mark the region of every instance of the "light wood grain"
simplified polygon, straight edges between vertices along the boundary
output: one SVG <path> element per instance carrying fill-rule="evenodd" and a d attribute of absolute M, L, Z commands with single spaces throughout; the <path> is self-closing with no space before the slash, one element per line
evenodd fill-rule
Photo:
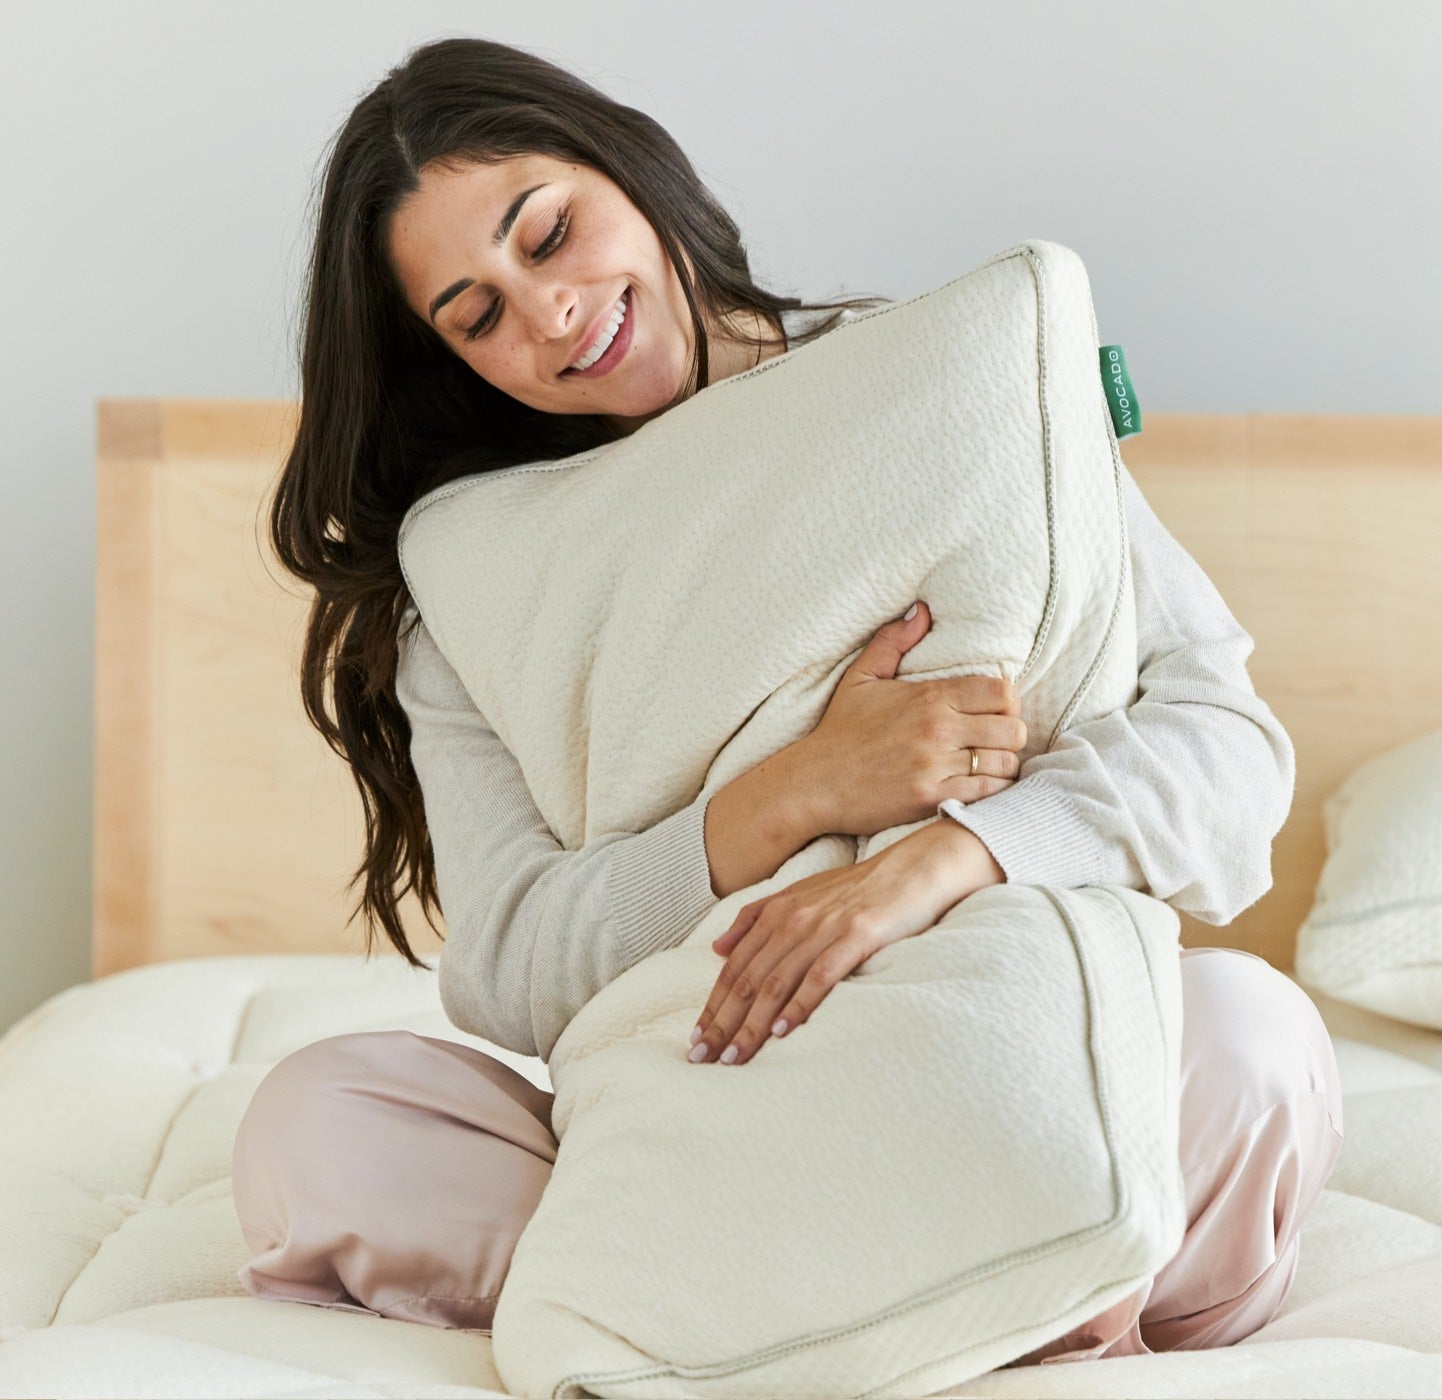
<path fill-rule="evenodd" d="M 264 510 L 295 428 L 295 404 L 251 401 L 103 400 L 99 405 L 94 972 L 97 976 L 144 963 L 221 953 L 361 951 L 361 922 L 346 923 L 359 894 L 345 889 L 363 850 L 361 805 L 350 772 L 303 719 L 296 680 L 307 600 L 274 560 L 265 537 Z M 1125 440 L 1122 455 L 1159 517 L 1204 569 L 1257 645 L 1248 665 L 1256 689 L 1282 720 L 1296 746 L 1298 773 L 1293 811 L 1274 848 L 1274 889 L 1226 928 L 1183 919 L 1185 943 L 1245 947 L 1290 970 L 1296 929 L 1309 907 L 1324 854 L 1321 801 L 1357 762 L 1442 726 L 1442 418 L 1151 415 L 1141 436 Z M 415 951 L 431 958 L 440 943 L 409 898 L 404 920 Z"/>
<path fill-rule="evenodd" d="M 98 548 L 94 975 L 161 960 L 226 953 L 363 951 L 362 922 L 346 924 L 361 895 L 346 888 L 363 852 L 363 813 L 350 771 L 305 720 L 297 686 L 308 600 L 305 593 L 280 567 L 268 545 L 264 513 L 295 424 L 293 404 L 106 400 L 99 405 Z M 410 898 L 403 919 L 414 951 L 429 958 L 441 945 Z"/>

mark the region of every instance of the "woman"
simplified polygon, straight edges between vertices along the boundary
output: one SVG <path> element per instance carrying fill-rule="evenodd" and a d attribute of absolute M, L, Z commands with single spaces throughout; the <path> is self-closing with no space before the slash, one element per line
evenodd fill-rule
<path fill-rule="evenodd" d="M 882 627 L 849 670 L 812 735 L 643 833 L 617 833 L 565 852 L 542 821 L 515 761 L 473 705 L 409 602 L 397 561 L 397 526 L 413 501 L 451 477 L 523 461 L 564 457 L 627 434 L 697 391 L 843 323 L 869 301 L 808 304 L 755 285 L 738 231 L 659 125 L 530 54 L 483 40 L 450 39 L 419 48 L 358 104 L 336 139 L 323 184 L 305 325 L 301 424 L 273 504 L 272 537 L 283 564 L 317 591 L 302 664 L 306 713 L 351 767 L 366 807 L 363 911 L 417 967 L 395 910 L 407 890 L 447 918 L 439 993 L 458 1028 L 524 1055 L 547 1055 L 572 1015 L 604 985 L 651 952 L 677 944 L 718 897 L 772 875 L 789 855 L 823 832 L 865 833 L 948 813 L 870 860 L 808 879 L 745 911 L 715 946 L 724 961 L 688 1054 L 738 1067 L 813 1012 L 826 990 L 809 977 L 841 909 L 880 911 L 895 940 L 930 926 L 915 910 L 1003 880 L 1058 884 L 1124 883 L 1222 925 L 1270 887 L 1270 843 L 1291 806 L 1293 748 L 1244 669 L 1253 642 L 1124 476 L 1137 600 L 1140 696 L 1131 708 L 1077 727 L 1019 771 L 1025 735 L 1010 688 L 964 677 L 945 743 L 918 724 L 917 687 L 894 679 L 899 659 L 932 625 L 925 605 Z M 258 1088 L 234 1143 L 234 1200 L 254 1258 L 240 1275 L 251 1292 L 454 1327 L 488 1329 L 515 1242 L 539 1199 L 555 1157 L 547 1094 L 490 1055 L 447 1041 L 396 1031 L 330 1037 L 285 1058 Z M 1310 999 L 1264 960 L 1229 949 L 1185 950 L 1181 1150 L 1189 1227 L 1180 1252 L 1130 1299 L 1014 1363 L 1221 1345 L 1248 1335 L 1276 1313 L 1294 1277 L 1301 1221 L 1325 1182 L 1341 1140 L 1341 1106 L 1330 1040 Z M 784 989 L 764 995 L 744 990 L 780 965 Z M 779 934 L 783 907 L 806 911 L 802 934 Z"/>

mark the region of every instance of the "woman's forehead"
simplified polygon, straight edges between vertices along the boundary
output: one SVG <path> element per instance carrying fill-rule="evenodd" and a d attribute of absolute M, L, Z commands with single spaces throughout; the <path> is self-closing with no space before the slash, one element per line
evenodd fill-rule
<path fill-rule="evenodd" d="M 420 171 L 418 188 L 400 202 L 391 217 L 388 235 L 393 257 L 418 240 L 429 243 L 452 244 L 460 229 L 486 241 L 484 247 L 496 242 L 496 234 L 508 235 L 519 212 L 517 204 L 542 187 L 567 179 L 584 178 L 588 172 L 572 163 L 544 156 L 513 157 L 501 162 L 430 162 Z"/>
<path fill-rule="evenodd" d="M 557 179 L 573 171 L 580 172 L 584 167 L 545 154 L 533 153 L 481 161 L 461 155 L 438 158 L 421 167 L 420 176 L 422 188 L 434 188 L 462 186 L 500 191 L 523 180 L 529 182 Z"/>

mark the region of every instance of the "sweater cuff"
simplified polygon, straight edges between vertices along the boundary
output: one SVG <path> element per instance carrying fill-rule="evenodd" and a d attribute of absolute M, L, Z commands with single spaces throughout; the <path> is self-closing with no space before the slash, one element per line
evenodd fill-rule
<path fill-rule="evenodd" d="M 979 836 L 1001 867 L 1008 882 L 1073 887 L 1107 882 L 1106 871 L 1094 832 L 1070 797 L 1041 775 L 1033 773 L 995 794 L 966 805 L 955 799 L 946 799 L 937 810 Z"/>
<path fill-rule="evenodd" d="M 712 792 L 707 793 L 643 832 L 626 837 L 617 844 L 610 874 L 609 895 L 625 966 L 630 967 L 658 949 L 678 945 L 718 900 L 713 890 L 704 840 L 704 817 Z"/>

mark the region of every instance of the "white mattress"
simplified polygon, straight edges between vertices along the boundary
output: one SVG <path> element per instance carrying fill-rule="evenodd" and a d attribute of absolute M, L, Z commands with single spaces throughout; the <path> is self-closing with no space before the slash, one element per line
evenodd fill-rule
<path fill-rule="evenodd" d="M 137 969 L 57 994 L 0 1038 L 0 1119 L 6 1139 L 0 1170 L 0 1391 L 4 1396 L 291 1397 L 314 1396 L 504 1396 L 488 1336 L 250 1297 L 235 1274 L 249 1256 L 230 1203 L 229 1161 L 235 1127 L 257 1083 L 277 1060 L 305 1043 L 348 1031 L 398 1028 L 475 1045 L 549 1089 L 545 1066 L 456 1031 L 444 1018 L 432 975 L 410 969 L 401 959 L 282 955 L 189 960 Z M 1278 1317 L 1244 1342 L 1222 1349 L 1002 1370 L 943 1393 L 950 1396 L 1439 1396 L 1442 1382 L 1442 1033 L 1402 1025 L 1317 996 L 1336 1043 L 1345 1096 L 1345 1142 L 1331 1181 L 1305 1225 L 1296 1282 Z"/>

